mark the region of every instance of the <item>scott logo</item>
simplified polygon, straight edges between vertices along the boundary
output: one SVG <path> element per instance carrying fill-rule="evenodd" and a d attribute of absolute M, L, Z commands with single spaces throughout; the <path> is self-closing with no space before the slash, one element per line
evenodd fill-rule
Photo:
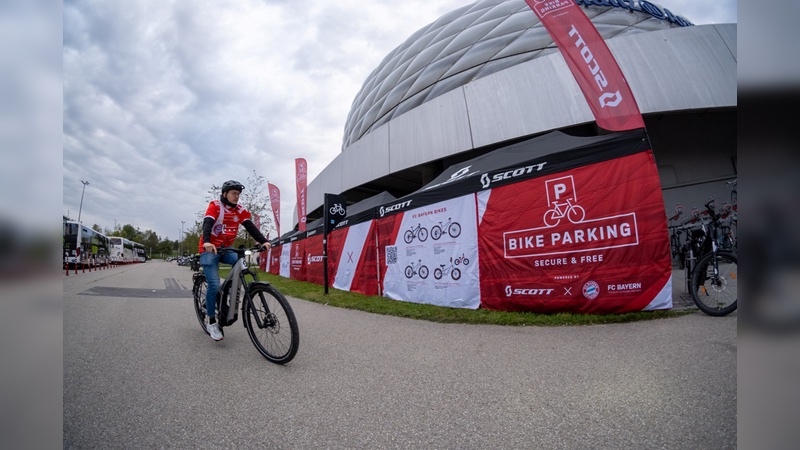
<path fill-rule="evenodd" d="M 492 183 L 496 183 L 505 180 L 511 179 L 537 171 L 541 171 L 546 163 L 547 162 L 542 162 L 542 163 L 513 169 L 491 175 L 485 173 L 480 177 L 481 184 L 484 189 L 489 187 Z"/>
<path fill-rule="evenodd" d="M 609 106 L 612 107 L 616 107 L 622 100 L 622 95 L 617 91 L 613 93 L 605 93 L 599 97 L 598 101 L 599 100 L 601 107 Z"/>
<path fill-rule="evenodd" d="M 381 218 L 386 214 L 399 210 L 411 204 L 413 200 L 409 200 L 404 202 L 399 203 L 386 207 L 381 206 L 379 209 L 379 214 Z"/>
<path fill-rule="evenodd" d="M 505 292 L 507 297 L 514 295 L 537 296 L 546 296 L 551 294 L 554 289 L 524 288 L 513 288 L 508 284 L 505 288 Z"/>
<path fill-rule="evenodd" d="M 591 50 L 583 39 L 573 24 L 568 34 L 571 37 L 576 38 L 574 45 L 579 48 L 580 54 L 586 64 L 588 69 L 592 75 L 602 95 L 598 97 L 598 101 L 602 107 L 608 106 L 615 107 L 622 101 L 622 97 L 619 91 L 612 93 L 607 93 L 603 90 L 608 87 L 608 81 L 601 68 L 598 61 L 594 57 Z"/>

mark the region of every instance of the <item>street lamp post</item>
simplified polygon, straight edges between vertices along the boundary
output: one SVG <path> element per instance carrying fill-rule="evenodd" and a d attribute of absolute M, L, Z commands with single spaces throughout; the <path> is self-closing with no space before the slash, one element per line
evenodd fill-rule
<path fill-rule="evenodd" d="M 80 224 L 81 220 L 82 205 L 85 192 L 85 187 L 90 183 L 87 181 L 80 180 L 83 185 L 83 187 L 79 211 L 78 221 Z"/>
<path fill-rule="evenodd" d="M 180 255 L 183 256 L 182 245 L 183 247 L 184 238 L 183 229 L 185 221 L 181 221 L 182 225 L 181 232 L 181 240 L 180 251 Z"/>

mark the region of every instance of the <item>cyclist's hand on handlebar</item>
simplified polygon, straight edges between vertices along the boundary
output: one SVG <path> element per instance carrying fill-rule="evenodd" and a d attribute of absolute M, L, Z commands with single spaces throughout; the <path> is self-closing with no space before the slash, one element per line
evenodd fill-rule
<path fill-rule="evenodd" d="M 204 243 L 203 245 L 204 251 L 214 253 L 212 254 L 217 254 L 217 250 L 215 246 L 211 243 Z"/>
<path fill-rule="evenodd" d="M 268 242 L 264 242 L 261 246 L 262 250 L 267 250 L 271 248 L 271 244 Z"/>

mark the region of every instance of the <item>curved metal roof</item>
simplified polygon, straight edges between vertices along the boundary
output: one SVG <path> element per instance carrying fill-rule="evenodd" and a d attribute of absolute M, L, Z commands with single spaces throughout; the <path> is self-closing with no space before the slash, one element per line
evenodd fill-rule
<path fill-rule="evenodd" d="M 342 149 L 346 148 L 374 129 L 434 98 L 477 79 L 556 51 L 554 42 L 524 0 L 481 0 L 448 13 L 416 32 L 389 54 L 368 77 L 354 100 L 345 125 Z M 674 28 L 680 26 L 647 13 L 635 11 L 620 7 L 592 6 L 582 8 L 605 40 L 618 36 Z"/>

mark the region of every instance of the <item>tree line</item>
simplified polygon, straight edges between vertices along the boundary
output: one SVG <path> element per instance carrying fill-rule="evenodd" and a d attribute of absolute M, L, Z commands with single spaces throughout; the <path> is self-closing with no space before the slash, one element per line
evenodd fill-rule
<path fill-rule="evenodd" d="M 91 228 L 108 236 L 117 236 L 140 243 L 144 245 L 149 257 L 157 258 L 187 254 L 197 253 L 202 232 L 202 223 L 206 205 L 211 201 L 219 198 L 222 186 L 213 184 L 205 194 L 203 209 L 197 212 L 194 224 L 184 229 L 183 239 L 170 240 L 161 238 L 152 230 L 141 230 L 130 224 L 116 226 L 115 229 L 103 228 L 95 223 Z M 248 210 L 259 218 L 258 224 L 263 234 L 271 239 L 276 238 L 276 228 L 273 220 L 266 180 L 254 171 L 246 179 L 245 188 L 241 195 L 239 202 Z M 248 246 L 254 244 L 253 240 L 241 226 L 234 246 L 244 245 Z"/>

